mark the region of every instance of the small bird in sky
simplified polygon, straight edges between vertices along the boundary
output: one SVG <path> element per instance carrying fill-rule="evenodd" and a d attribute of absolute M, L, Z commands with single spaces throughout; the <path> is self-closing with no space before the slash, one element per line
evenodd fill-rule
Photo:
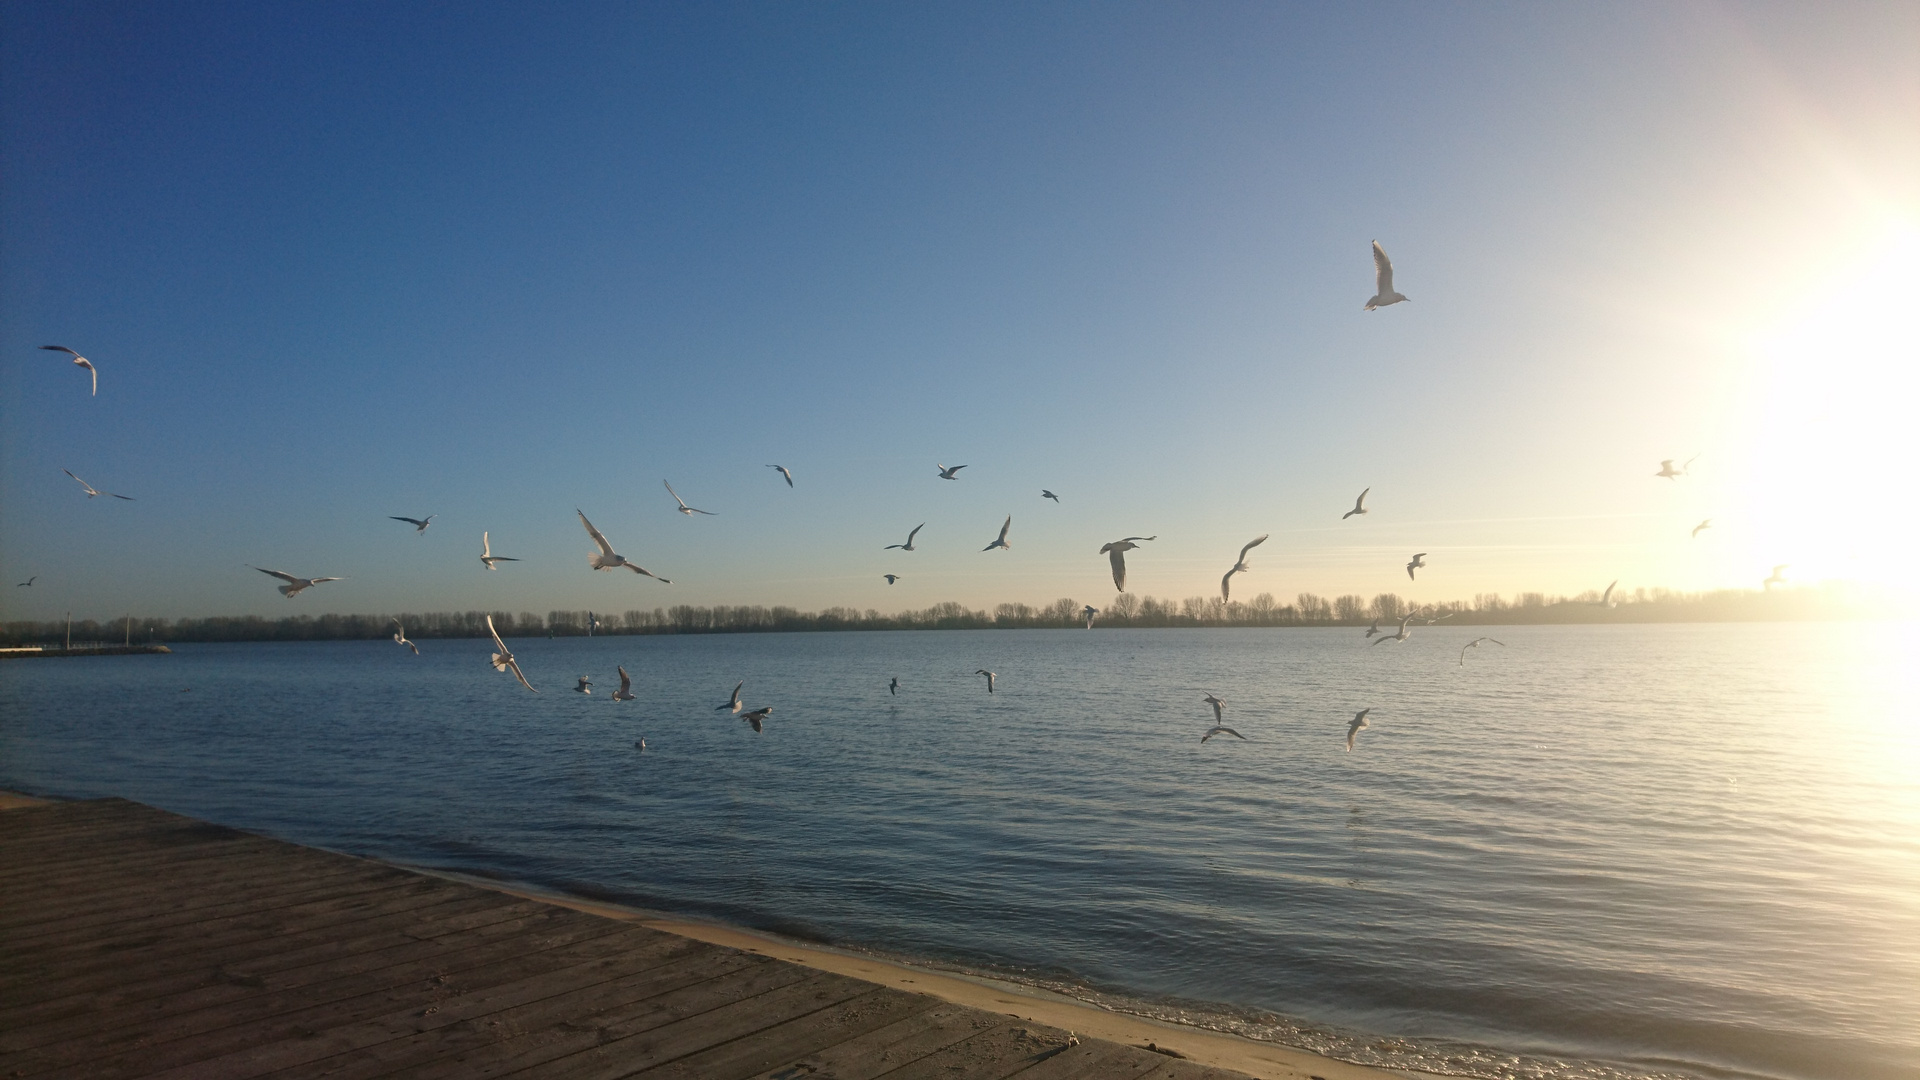
<path fill-rule="evenodd" d="M 1356 500 L 1354 508 L 1343 514 L 1343 520 L 1352 516 L 1359 515 L 1364 515 L 1369 512 L 1364 505 L 1367 495 L 1370 491 L 1370 486 L 1362 491 Z"/>
<path fill-rule="evenodd" d="M 31 587 L 37 579 L 37 575 L 34 575 L 24 582 L 16 583 L 16 587 Z"/>
<path fill-rule="evenodd" d="M 1393 289 L 1393 268 L 1389 258 L 1377 240 L 1372 242 L 1372 252 L 1376 270 L 1376 295 L 1367 301 L 1364 309 L 1369 311 L 1396 303 L 1410 300 Z"/>
<path fill-rule="evenodd" d="M 1600 600 L 1595 602 L 1595 606 L 1614 607 L 1614 602 L 1611 601 L 1611 594 L 1618 583 L 1617 578 L 1606 587 Z"/>
<path fill-rule="evenodd" d="M 757 734 L 763 731 L 763 723 L 771 714 L 773 707 L 765 707 L 744 713 L 739 718 L 748 723 Z"/>
<path fill-rule="evenodd" d="M 1231 735 L 1244 741 L 1248 741 L 1245 736 L 1230 727 L 1218 724 L 1205 733 L 1200 741 L 1204 743 L 1217 735 Z"/>
<path fill-rule="evenodd" d="M 340 577 L 301 578 L 284 572 L 256 567 L 250 567 L 264 573 L 281 579 L 288 583 L 277 588 L 290 600 L 302 591 L 321 583 L 344 580 Z"/>
<path fill-rule="evenodd" d="M 777 470 L 791 489 L 793 486 L 793 480 L 791 472 L 787 467 L 780 465 L 767 465 L 766 467 Z"/>
<path fill-rule="evenodd" d="M 1041 493 L 1042 497 L 1056 502 L 1056 504 L 1060 503 L 1059 497 L 1054 493 L 1044 488 Z"/>
<path fill-rule="evenodd" d="M 738 683 L 731 693 L 729 701 L 715 707 L 715 711 L 729 711 L 737 714 L 742 710 L 741 690 L 744 685 L 744 680 Z"/>
<path fill-rule="evenodd" d="M 1410 580 L 1415 580 L 1415 570 L 1426 567 L 1424 560 L 1427 553 L 1417 553 L 1412 556 L 1411 561 L 1405 566 Z"/>
<path fill-rule="evenodd" d="M 687 516 L 698 514 L 710 516 L 717 516 L 710 512 L 690 507 L 680 498 L 668 482 L 663 480 L 663 483 L 678 505 L 679 512 Z"/>
<path fill-rule="evenodd" d="M 1203 697 L 1203 701 L 1211 705 L 1215 714 L 1216 723 L 1223 722 L 1223 713 L 1227 703 L 1210 692 Z"/>
<path fill-rule="evenodd" d="M 1690 533 L 1690 539 L 1696 538 L 1701 531 L 1711 528 L 1711 519 L 1703 519 L 1700 523 L 1693 528 Z"/>
<path fill-rule="evenodd" d="M 1086 629 L 1091 630 L 1096 616 L 1099 614 L 1099 610 L 1089 605 L 1083 607 L 1082 614 L 1085 620 Z"/>
<path fill-rule="evenodd" d="M 1678 469 L 1674 468 L 1673 459 L 1662 459 L 1661 464 L 1661 469 L 1653 475 L 1671 480 L 1686 474 L 1693 460 L 1697 460 L 1698 454 L 1694 458 L 1690 458 Z"/>
<path fill-rule="evenodd" d="M 583 675 L 578 678 L 578 682 L 573 691 L 583 694 L 590 695 L 592 684 L 588 676 Z"/>
<path fill-rule="evenodd" d="M 890 695 L 896 695 L 900 684 L 897 677 L 891 677 L 889 688 Z"/>
<path fill-rule="evenodd" d="M 490 549 L 490 537 L 488 531 L 483 531 L 483 553 L 480 559 L 486 569 L 491 570 L 497 569 L 495 564 L 500 561 L 521 561 L 516 558 L 492 556 Z"/>
<path fill-rule="evenodd" d="M 619 688 L 611 695 L 611 699 L 616 702 L 636 700 L 631 691 L 631 678 L 624 670 L 623 666 L 616 667 L 620 682 Z"/>
<path fill-rule="evenodd" d="M 890 545 L 885 546 L 883 550 L 897 549 L 910 552 L 916 550 L 914 546 L 914 539 L 918 532 L 924 527 L 924 522 L 911 531 L 907 540 L 904 544 Z"/>
<path fill-rule="evenodd" d="M 46 345 L 38 348 L 45 350 L 62 352 L 72 356 L 72 364 L 86 369 L 90 372 L 92 380 L 92 396 L 97 396 L 98 375 L 97 370 L 90 361 L 73 350 L 67 347 L 59 345 Z"/>
<path fill-rule="evenodd" d="M 1387 641 L 1403 642 L 1410 637 L 1409 625 L 1411 620 L 1416 617 L 1416 613 L 1410 613 L 1402 618 L 1399 630 L 1396 634 L 1385 634 L 1384 632 L 1371 643 L 1376 646 Z"/>
<path fill-rule="evenodd" d="M 1505 648 L 1504 643 L 1496 639 L 1489 637 L 1480 637 L 1464 645 L 1461 650 L 1460 657 L 1460 666 L 1464 666 L 1464 658 L 1467 650 L 1476 648 L 1483 642 L 1490 642 Z"/>
<path fill-rule="evenodd" d="M 405 646 L 411 649 L 414 655 L 420 655 L 416 644 L 407 639 L 404 633 L 404 626 L 397 619 L 393 621 L 397 629 L 392 637 L 396 644 Z"/>
<path fill-rule="evenodd" d="M 958 471 L 969 466 L 963 465 L 957 465 L 952 467 L 948 467 L 941 463 L 937 463 L 937 467 L 939 471 L 939 478 L 947 480 L 956 480 Z"/>
<path fill-rule="evenodd" d="M 1763 580 L 1763 586 L 1768 592 L 1776 584 L 1787 584 L 1782 572 L 1791 564 L 1780 564 L 1773 567 L 1771 576 Z"/>
<path fill-rule="evenodd" d="M 389 515 L 390 519 L 408 523 L 416 526 L 416 536 L 424 533 L 433 519 L 436 515 L 429 515 L 424 519 L 417 519 L 409 517 L 395 516 Z"/>
<path fill-rule="evenodd" d="M 1270 534 L 1264 534 L 1244 545 L 1234 565 L 1221 579 L 1221 591 L 1223 601 L 1229 600 L 1229 584 L 1233 574 L 1247 572 L 1250 568 L 1250 564 L 1245 560 L 1248 551 L 1266 541 Z"/>
<path fill-rule="evenodd" d="M 497 651 L 491 655 L 490 662 L 496 671 L 504 671 L 511 670 L 518 681 L 531 692 L 538 693 L 527 680 L 518 665 L 516 659 L 507 648 L 498 633 L 490 614 L 485 617 Z"/>
<path fill-rule="evenodd" d="M 1379 625 L 1379 621 L 1377 618 L 1365 633 L 1364 638 L 1372 638 L 1382 633 Z"/>
<path fill-rule="evenodd" d="M 81 485 L 89 499 L 103 495 L 127 501 L 136 501 L 131 497 L 115 494 L 97 490 L 69 470 L 63 469 L 65 473 Z"/>
<path fill-rule="evenodd" d="M 654 574 L 614 552 L 606 539 L 577 508 L 576 512 L 593 541 L 599 549 L 599 554 L 589 554 L 589 565 L 595 570 L 609 570 L 623 566 L 639 574 L 655 578 L 663 583 L 671 583 L 669 579 Z"/>
<path fill-rule="evenodd" d="M 1371 711 L 1371 707 L 1357 712 L 1349 725 L 1346 742 L 1346 751 L 1351 752 L 1353 748 L 1355 738 L 1358 732 L 1369 727 L 1367 716 Z"/>
<path fill-rule="evenodd" d="M 1136 549 L 1138 545 L 1136 541 L 1145 542 L 1157 539 L 1157 537 L 1135 537 L 1126 538 L 1103 545 L 1099 553 L 1109 555 L 1113 580 L 1117 591 L 1124 591 L 1127 569 L 1123 552 Z"/>
<path fill-rule="evenodd" d="M 1010 550 L 1010 544 L 1007 539 L 1011 521 L 1011 515 L 1008 515 L 996 540 L 985 547 L 982 551 L 990 551 L 997 548 Z"/>
<path fill-rule="evenodd" d="M 997 676 L 994 672 L 984 669 L 978 669 L 975 674 L 985 676 L 987 683 L 987 687 L 990 694 L 994 692 Z"/>
<path fill-rule="evenodd" d="M 883 575 L 889 585 L 893 585 L 900 579 L 900 575 L 889 573 Z"/>

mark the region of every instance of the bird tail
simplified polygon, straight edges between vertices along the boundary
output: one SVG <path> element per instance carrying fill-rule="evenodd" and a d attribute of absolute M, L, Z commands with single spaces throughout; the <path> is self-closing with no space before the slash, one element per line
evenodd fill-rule
<path fill-rule="evenodd" d="M 491 657 L 491 663 L 496 671 L 505 672 L 507 668 L 506 658 L 503 654 L 495 653 Z"/>
<path fill-rule="evenodd" d="M 283 585 L 276 588 L 287 597 L 291 598 L 297 590 L 291 585 Z"/>
<path fill-rule="evenodd" d="M 591 568 L 595 570 L 606 570 L 611 569 L 618 564 L 609 561 L 603 554 L 596 553 L 588 555 L 588 562 Z"/>

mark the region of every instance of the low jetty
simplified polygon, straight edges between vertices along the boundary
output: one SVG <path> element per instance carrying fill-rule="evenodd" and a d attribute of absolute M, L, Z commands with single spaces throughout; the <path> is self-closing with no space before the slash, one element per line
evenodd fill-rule
<path fill-rule="evenodd" d="M 165 645 L 152 644 L 136 646 L 99 644 L 64 647 L 56 644 L 8 647 L 0 648 L 0 659 L 59 657 L 110 656 L 152 654 L 169 654 L 173 651 Z"/>
<path fill-rule="evenodd" d="M 1247 1076 L 1092 1037 L 1072 1041 L 1065 1030 L 549 903 L 201 822 L 123 800 L 111 799 L 0 809 L 0 956 L 0 1076 L 93 1077 L 415 1076 L 664 1077 L 783 1080 L 854 1078 L 1229 1080 Z"/>

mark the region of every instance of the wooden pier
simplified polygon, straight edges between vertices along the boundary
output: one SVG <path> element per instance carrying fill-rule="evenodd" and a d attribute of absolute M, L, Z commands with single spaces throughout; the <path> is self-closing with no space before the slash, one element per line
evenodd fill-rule
<path fill-rule="evenodd" d="M 695 1078 L 969 1080 L 1018 1076 L 1026 1080 L 1228 1080 L 1242 1075 L 1092 1038 L 1070 1046 L 1064 1031 L 605 917 L 200 822 L 120 799 L 0 810 L 0 1077 L 78 1078 L 410 1077 Z"/>

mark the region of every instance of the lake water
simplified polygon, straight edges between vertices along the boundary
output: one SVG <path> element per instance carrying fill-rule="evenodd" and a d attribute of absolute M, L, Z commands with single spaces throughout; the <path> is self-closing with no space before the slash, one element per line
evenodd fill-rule
<path fill-rule="evenodd" d="M 116 795 L 287 839 L 399 862 L 472 872 L 1024 980 L 1113 1006 L 1296 1044 L 1355 1061 L 1483 1077 L 1920 1078 L 1920 724 L 1904 627 L 1854 624 L 1478 628 L 1441 625 L 1375 648 L 1353 630 L 982 631 L 515 640 L 536 697 L 485 665 L 485 641 L 423 641 L 419 658 L 387 642 L 180 646 L 174 656 L 0 662 L 0 787 L 66 796 Z M 743 678 L 747 707 L 775 706 L 763 734 L 713 708 Z M 1198 740 L 1212 722 L 1206 690 L 1228 700 L 1227 722 L 1248 737 Z M 1352 754 L 1343 751 L 1346 720 L 1360 707 L 1375 709 Z M 637 702 L 611 703 L 617 663 L 634 674 Z M 1507 646 L 1482 645 L 1459 663 L 1461 644 L 1489 632 Z M 568 691 L 578 674 L 594 677 L 593 696 Z"/>

